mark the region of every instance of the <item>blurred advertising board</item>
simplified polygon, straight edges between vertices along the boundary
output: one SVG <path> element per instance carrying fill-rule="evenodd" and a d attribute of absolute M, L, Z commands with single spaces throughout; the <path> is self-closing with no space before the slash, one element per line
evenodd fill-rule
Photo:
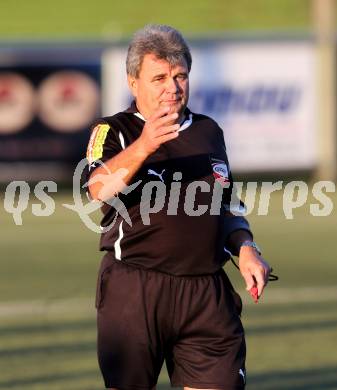
<path fill-rule="evenodd" d="M 71 181 L 74 167 L 79 160 L 85 156 L 86 145 L 89 137 L 89 127 L 94 118 L 100 115 L 100 78 L 101 66 L 100 61 L 101 55 L 87 48 L 47 47 L 29 47 L 23 48 L 0 49 L 0 181 L 7 181 L 15 179 L 33 181 L 48 179 Z"/>
<path fill-rule="evenodd" d="M 192 111 L 203 113 L 215 119 L 223 129 L 232 168 L 238 172 L 268 172 L 306 170 L 312 170 L 317 162 L 316 138 L 317 130 L 317 96 L 315 47 L 312 42 L 303 40 L 239 41 L 212 41 L 202 44 L 191 43 L 193 61 L 190 79 L 190 97 L 189 106 Z M 112 48 L 103 55 L 103 111 L 106 116 L 122 110 L 129 104 L 131 98 L 127 89 L 125 69 L 126 48 Z"/>

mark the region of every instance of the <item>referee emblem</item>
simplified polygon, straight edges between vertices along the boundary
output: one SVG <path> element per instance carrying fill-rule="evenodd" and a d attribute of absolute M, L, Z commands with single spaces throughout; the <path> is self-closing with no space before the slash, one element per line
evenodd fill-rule
<path fill-rule="evenodd" d="M 213 171 L 213 175 L 216 181 L 218 182 L 223 186 L 230 182 L 229 177 L 229 170 L 226 163 L 224 161 L 217 159 L 211 158 L 211 162 Z"/>

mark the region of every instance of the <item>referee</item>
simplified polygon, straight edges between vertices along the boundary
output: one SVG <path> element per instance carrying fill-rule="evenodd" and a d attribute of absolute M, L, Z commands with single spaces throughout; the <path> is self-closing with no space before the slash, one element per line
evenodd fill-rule
<path fill-rule="evenodd" d="M 172 385 L 192 389 L 245 389 L 245 345 L 244 332 L 240 319 L 241 301 L 222 268 L 231 253 L 239 256 L 239 267 L 248 289 L 255 287 L 260 297 L 268 279 L 270 268 L 261 256 L 246 219 L 231 213 L 230 206 L 233 184 L 222 130 L 215 121 L 206 116 L 191 112 L 187 107 L 189 92 L 189 74 L 192 62 L 190 51 L 183 37 L 177 30 L 165 25 L 149 25 L 136 32 L 129 46 L 126 62 L 128 85 L 135 99 L 129 108 L 112 116 L 99 119 L 93 126 L 87 152 L 90 196 L 95 200 L 104 201 L 100 250 L 105 252 L 99 272 L 96 297 L 98 336 L 98 358 L 106 389 L 154 389 L 162 366 L 165 360 Z M 115 196 L 126 208 L 131 223 L 127 223 L 110 201 Z M 123 181 L 116 179 L 116 171 L 124 173 Z M 124 189 L 133 186 L 127 195 Z M 215 206 L 220 195 L 219 208 Z M 142 214 L 148 209 L 147 218 Z"/>

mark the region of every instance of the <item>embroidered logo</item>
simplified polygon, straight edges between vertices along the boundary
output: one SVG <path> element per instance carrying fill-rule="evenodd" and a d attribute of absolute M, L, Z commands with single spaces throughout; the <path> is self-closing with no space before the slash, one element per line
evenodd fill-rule
<path fill-rule="evenodd" d="M 216 181 L 220 183 L 223 186 L 230 182 L 229 175 L 229 170 L 226 163 L 224 161 L 216 159 L 211 159 L 211 162 L 213 171 L 213 175 Z"/>

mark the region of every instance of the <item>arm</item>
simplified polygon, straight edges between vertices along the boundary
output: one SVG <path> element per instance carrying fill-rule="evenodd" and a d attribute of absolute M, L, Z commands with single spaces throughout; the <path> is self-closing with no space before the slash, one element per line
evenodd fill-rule
<path fill-rule="evenodd" d="M 250 291 L 253 287 L 257 288 L 257 296 L 260 297 L 268 281 L 270 271 L 270 267 L 267 262 L 263 259 L 258 251 L 252 247 L 247 245 L 242 245 L 246 242 L 251 243 L 253 242 L 253 236 L 248 222 L 241 214 L 242 210 L 245 210 L 245 206 L 237 196 L 234 186 L 233 177 L 229 168 L 230 182 L 231 184 L 224 200 L 225 218 L 225 227 L 224 231 L 225 237 L 225 244 L 232 254 L 239 257 L 239 269 L 245 281 L 247 290 Z M 225 151 L 225 156 L 227 164 L 229 165 L 227 156 Z M 235 214 L 231 211 L 234 206 L 234 211 L 239 214 L 233 215 Z"/>
<path fill-rule="evenodd" d="M 179 124 L 172 124 L 178 117 L 178 113 L 168 114 L 169 109 L 166 107 L 160 109 L 149 118 L 146 122 L 140 137 L 125 149 L 104 163 L 105 166 L 101 166 L 96 169 L 90 177 L 89 185 L 89 189 L 92 199 L 104 201 L 114 196 L 119 192 L 127 185 L 146 159 L 159 148 L 161 144 L 176 138 L 178 135 Z M 123 179 L 113 174 L 122 168 L 127 173 L 123 175 Z"/>

